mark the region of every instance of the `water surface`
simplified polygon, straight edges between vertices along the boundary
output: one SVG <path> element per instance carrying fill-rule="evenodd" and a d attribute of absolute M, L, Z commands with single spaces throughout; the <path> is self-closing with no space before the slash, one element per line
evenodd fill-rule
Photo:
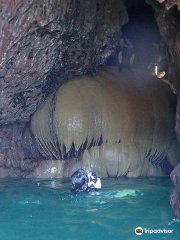
<path fill-rule="evenodd" d="M 99 240 L 101 239 L 106 240 L 157 239 L 180 239 L 180 223 L 176 223 L 168 225 L 173 219 L 173 214 L 169 202 L 169 197 L 173 186 L 168 178 L 140 178 L 138 179 L 110 179 L 102 180 L 103 190 L 96 196 L 85 194 L 73 195 L 70 191 L 70 184 L 69 180 L 54 180 L 6 179 L 0 180 L 0 240 L 88 240 Z M 150 229 L 169 229 L 173 230 L 174 234 L 142 234 L 140 237 L 135 234 L 135 227 L 140 227 Z"/>

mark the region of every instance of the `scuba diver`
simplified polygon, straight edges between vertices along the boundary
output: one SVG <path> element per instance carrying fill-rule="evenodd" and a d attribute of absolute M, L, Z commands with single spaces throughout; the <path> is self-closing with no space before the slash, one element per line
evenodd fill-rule
<path fill-rule="evenodd" d="M 97 178 L 97 176 L 95 172 L 89 171 L 86 172 L 85 170 L 81 169 L 80 169 L 73 173 L 71 177 L 72 187 L 72 192 L 74 193 L 87 192 L 87 193 L 99 191 L 97 190 L 101 189 L 101 182 L 100 178 Z"/>

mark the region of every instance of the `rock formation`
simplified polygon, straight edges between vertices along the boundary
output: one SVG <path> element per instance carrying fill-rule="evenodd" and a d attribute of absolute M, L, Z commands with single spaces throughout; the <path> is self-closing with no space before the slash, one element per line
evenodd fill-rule
<path fill-rule="evenodd" d="M 47 157 L 43 150 L 39 151 L 38 147 L 29 127 L 30 117 L 52 92 L 69 79 L 75 76 L 84 74 L 97 72 L 100 65 L 104 65 L 109 57 L 115 52 L 118 47 L 122 26 L 127 22 L 128 18 L 126 10 L 122 0 L 93 0 L 89 1 L 77 0 L 29 0 L 31 1 L 19 0 L 15 1 L 9 0 L 0 0 L 0 37 L 0 177 L 9 176 L 23 176 L 32 171 L 39 174 L 43 167 L 45 172 L 47 165 L 52 171 L 46 175 L 52 174 L 59 177 L 62 162 L 44 161 Z M 158 24 L 162 37 L 166 43 L 168 55 L 168 77 L 172 91 L 178 95 L 176 118 L 176 134 L 180 143 L 180 73 L 179 69 L 180 51 L 179 25 L 180 21 L 179 12 L 180 0 L 145 0 L 153 6 Z M 171 201 L 176 216 L 178 216 L 178 202 Z M 97 145 L 91 151 L 93 155 L 98 155 Z M 178 187 L 172 192 L 179 197 Z M 62 176 L 67 176 L 71 173 L 67 171 L 62 174 Z M 109 165 L 108 166 L 112 175 L 116 175 Z M 179 167 L 176 171 L 176 176 L 180 176 Z M 131 4 L 135 4 L 136 0 L 132 1 L 127 1 Z"/>
<path fill-rule="evenodd" d="M 169 162 L 172 166 L 176 166 L 179 161 L 180 150 L 174 132 L 174 121 L 175 111 L 173 111 L 174 101 L 174 97 L 167 85 L 156 78 L 141 73 L 137 71 L 127 71 L 119 72 L 118 68 L 114 67 L 108 67 L 100 70 L 95 76 L 89 75 L 73 79 L 67 83 L 63 84 L 60 88 L 48 97 L 45 103 L 33 114 L 31 122 L 32 131 L 39 145 L 40 152 L 48 159 L 66 159 L 58 171 L 69 172 L 68 178 L 81 164 L 82 169 L 91 167 L 102 177 L 113 176 L 122 176 L 126 175 L 130 177 L 153 175 L 162 175 L 160 165 L 167 157 Z M 71 158 L 77 157 L 73 164 Z"/>
<path fill-rule="evenodd" d="M 146 1 L 151 4 L 155 10 L 155 14 L 161 35 L 166 44 L 168 55 L 168 77 L 171 83 L 172 91 L 178 95 L 177 101 L 176 120 L 176 124 L 175 129 L 177 138 L 180 144 L 180 85 L 180 69 L 179 65 L 180 61 L 180 40 L 179 36 L 180 28 L 179 30 L 180 20 L 180 16 L 179 12 L 180 8 L 180 0 L 155 0 L 157 1 L 151 0 Z M 179 186 L 180 171 L 179 164 L 177 168 L 172 173 L 171 178 L 175 186 L 172 192 L 170 202 L 175 215 L 175 217 L 180 217 L 180 184 Z M 160 3 L 161 4 L 157 4 L 156 1 Z"/>
<path fill-rule="evenodd" d="M 174 188 L 171 194 L 170 199 L 171 206 L 173 210 L 175 218 L 180 218 L 180 163 L 173 171 L 171 174 L 171 179 L 174 184 Z"/>
<path fill-rule="evenodd" d="M 18 121 L 29 121 L 30 116 L 46 96 L 52 90 L 63 81 L 72 76 L 82 74 L 96 70 L 98 66 L 105 63 L 107 59 L 116 49 L 118 42 L 118 38 L 121 31 L 122 25 L 126 23 L 128 18 L 125 8 L 122 2 L 118 0 L 109 1 L 101 0 L 84 1 L 64 0 L 37 0 L 26 1 L 20 0 L 15 2 L 10 0 L 2 0 L 0 3 L 0 44 L 1 48 L 0 57 L 0 124 L 6 124 Z"/>
<path fill-rule="evenodd" d="M 33 0 L 29 1 L 21 0 L 16 1 L 6 0 L 0 1 L 0 107 L 0 153 L 1 165 L 7 168 L 11 166 L 20 166 L 21 161 L 31 161 L 35 158 L 36 152 L 27 150 L 23 139 L 29 139 L 28 123 L 31 115 L 44 100 L 46 96 L 69 78 L 75 75 L 80 75 L 89 72 L 96 72 L 99 65 L 105 64 L 108 57 L 116 51 L 122 26 L 128 19 L 127 13 L 124 5 L 121 0 L 94 0 L 90 1 L 76 0 Z M 35 144 L 32 148 L 36 148 Z"/>

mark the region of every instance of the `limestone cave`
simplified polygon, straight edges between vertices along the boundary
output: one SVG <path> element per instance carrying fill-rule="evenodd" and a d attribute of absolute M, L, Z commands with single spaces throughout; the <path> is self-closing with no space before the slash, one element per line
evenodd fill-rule
<path fill-rule="evenodd" d="M 0 201 L 1 221 L 0 239 L 7 240 L 31 239 L 35 240 L 78 239 L 136 239 L 136 235 L 143 235 L 144 239 L 180 239 L 180 87 L 180 0 L 29 0 L 0 0 L 0 188 L 1 196 Z M 95 174 L 102 180 L 102 190 L 75 195 L 71 191 L 71 177 L 78 169 Z"/>

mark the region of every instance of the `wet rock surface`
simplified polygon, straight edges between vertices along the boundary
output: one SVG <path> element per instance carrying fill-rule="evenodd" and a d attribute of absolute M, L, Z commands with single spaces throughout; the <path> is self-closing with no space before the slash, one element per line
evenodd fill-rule
<path fill-rule="evenodd" d="M 128 19 L 124 4 L 119 0 L 94 0 L 90 1 L 76 0 L 29 0 L 31 1 L 21 0 L 14 1 L 8 0 L 2 0 L 0 3 L 0 100 L 0 124 L 8 124 L 17 121 L 29 121 L 29 117 L 37 108 L 47 95 L 68 78 L 73 76 L 95 71 L 99 65 L 104 64 L 109 56 L 115 51 L 118 43 L 122 25 L 126 23 Z"/>
<path fill-rule="evenodd" d="M 167 11 L 166 7 L 162 4 L 158 4 L 155 0 L 147 0 L 148 3 L 153 7 L 155 14 L 156 21 L 158 25 L 161 36 L 166 45 L 168 62 L 168 71 L 167 76 L 172 85 L 170 86 L 175 89 L 173 90 L 177 93 L 179 89 L 180 85 L 180 70 L 179 65 L 180 53 L 180 49 L 179 47 L 180 43 L 179 34 L 180 18 L 179 11 L 175 8 L 173 8 Z"/>
<path fill-rule="evenodd" d="M 178 0 L 147 0 L 151 5 L 155 11 L 155 15 L 158 26 L 162 37 L 166 44 L 168 56 L 168 78 L 170 82 L 170 86 L 173 92 L 177 94 L 176 122 L 175 130 L 177 138 L 180 144 L 180 93 L 179 88 L 180 90 L 180 51 L 180 40 L 179 36 L 180 28 L 180 1 Z M 178 165 L 171 174 L 171 178 L 175 186 L 171 194 L 170 202 L 175 215 L 175 217 L 180 217 L 180 165 Z"/>
<path fill-rule="evenodd" d="M 94 0 L 90 1 L 76 0 L 29 0 L 31 1 L 21 0 L 14 1 L 8 0 L 2 0 L 0 3 L 0 177 L 7 176 L 18 176 L 33 170 L 43 158 L 36 148 L 36 144 L 30 130 L 28 123 L 31 115 L 50 93 L 65 81 L 75 75 L 80 75 L 89 72 L 96 72 L 99 66 L 105 63 L 108 57 L 114 53 L 118 44 L 122 26 L 128 21 L 128 18 L 125 6 L 121 0 Z"/>
<path fill-rule="evenodd" d="M 180 90 L 179 92 L 180 86 L 180 51 L 180 40 L 179 36 L 180 28 L 180 16 L 178 8 L 174 5 L 179 5 L 179 1 L 161 1 L 147 0 L 147 1 L 153 8 L 155 12 L 155 15 L 156 19 L 160 32 L 161 36 L 164 41 L 166 45 L 168 61 L 168 70 L 167 77 L 170 82 L 170 86 L 173 93 L 177 94 L 177 101 L 176 122 L 175 130 L 179 142 L 180 144 Z M 162 4 L 158 4 L 157 1 L 161 3 Z"/>
<path fill-rule="evenodd" d="M 180 218 L 180 163 L 173 171 L 171 174 L 171 179 L 174 184 L 174 188 L 171 194 L 170 199 L 171 206 L 173 210 L 174 214 L 176 218 Z"/>
<path fill-rule="evenodd" d="M 23 172 L 27 172 L 32 171 L 37 165 L 38 167 L 38 159 L 42 159 L 42 157 L 36 147 L 35 140 L 29 129 L 29 128 L 28 124 L 22 123 L 24 124 L 14 124 L 0 127 L 0 167 L 1 171 L 0 172 L 0 177 L 4 176 L 4 172 L 11 172 L 13 168 L 14 169 L 16 169 L 18 173 L 20 169 Z M 1 169 L 2 167 L 4 170 Z"/>

